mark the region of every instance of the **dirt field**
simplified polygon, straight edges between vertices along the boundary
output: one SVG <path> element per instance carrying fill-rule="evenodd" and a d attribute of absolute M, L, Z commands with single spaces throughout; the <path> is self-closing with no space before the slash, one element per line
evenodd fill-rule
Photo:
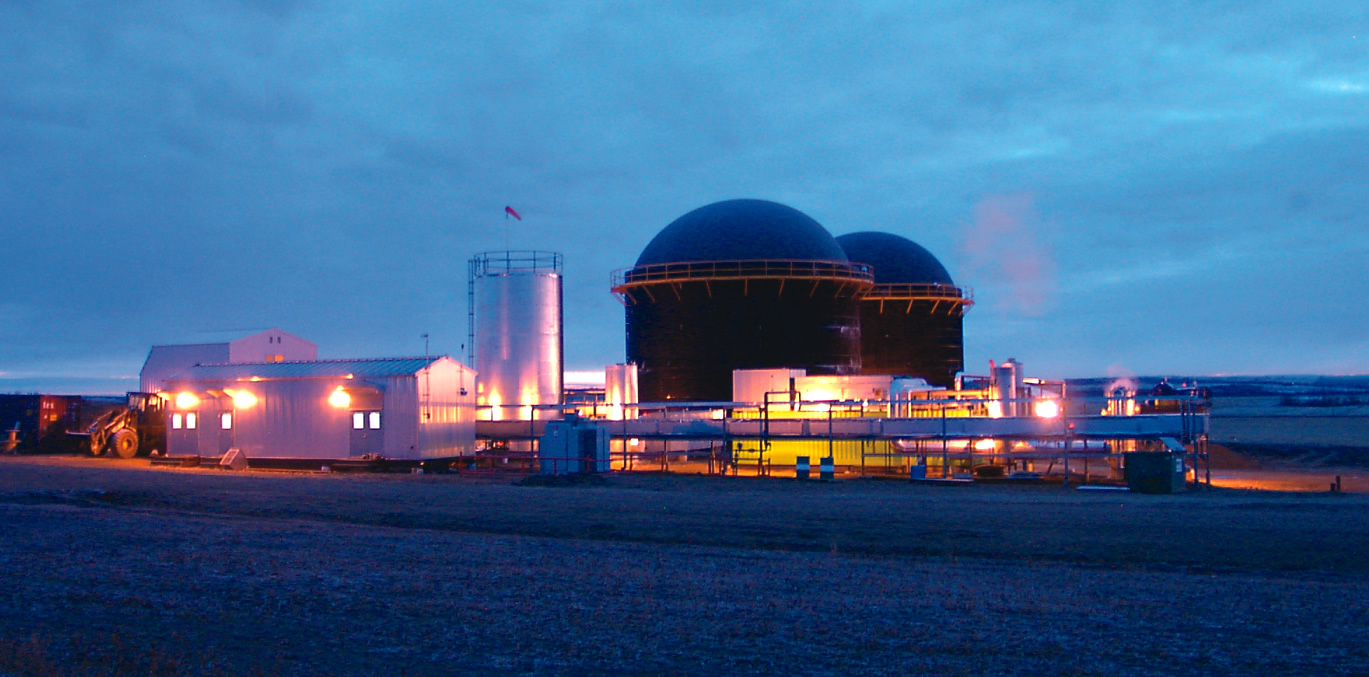
<path fill-rule="evenodd" d="M 143 461 L 5 456 L 0 467 L 0 675 L 745 674 L 1270 674 L 1366 674 L 1369 666 L 1369 496 L 1215 490 L 1167 496 L 1065 490 L 1057 486 L 946 487 L 882 480 L 799 483 L 793 480 L 640 475 L 607 477 L 599 484 L 562 487 L 515 486 L 509 477 L 304 474 L 155 469 Z"/>
<path fill-rule="evenodd" d="M 1214 442 L 1223 443 L 1267 444 L 1312 447 L 1334 446 L 1351 447 L 1369 447 L 1369 417 L 1355 416 L 1321 416 L 1303 415 L 1293 416 L 1262 415 L 1258 416 L 1212 416 L 1211 421 L 1211 437 Z"/>

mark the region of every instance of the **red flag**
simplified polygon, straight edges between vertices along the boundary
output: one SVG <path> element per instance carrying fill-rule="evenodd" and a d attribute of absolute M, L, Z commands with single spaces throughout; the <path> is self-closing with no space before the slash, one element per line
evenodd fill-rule
<path fill-rule="evenodd" d="M 510 206 L 506 206 L 505 209 L 506 215 L 511 215 L 516 219 L 521 221 L 521 216 Z"/>

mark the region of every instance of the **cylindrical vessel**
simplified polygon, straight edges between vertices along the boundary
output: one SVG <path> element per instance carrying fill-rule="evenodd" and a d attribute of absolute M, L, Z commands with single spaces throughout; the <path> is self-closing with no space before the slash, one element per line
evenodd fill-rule
<path fill-rule="evenodd" d="M 861 346 L 861 372 L 868 374 L 884 374 L 922 378 L 931 384 L 947 388 L 954 387 L 956 374 L 963 370 L 963 315 L 973 303 L 969 290 L 955 286 L 945 268 L 929 251 L 908 239 L 888 233 L 862 232 L 836 237 L 850 261 L 872 265 L 875 284 L 860 302 Z"/>
<path fill-rule="evenodd" d="M 1003 416 L 1012 417 L 1019 415 L 1019 405 L 1012 401 L 1019 397 L 1019 382 L 1018 363 L 1010 359 L 995 367 L 992 376 L 992 392 L 993 398 L 999 405 L 999 411 Z"/>
<path fill-rule="evenodd" d="M 677 219 L 651 241 L 633 268 L 614 273 L 613 290 L 626 306 L 627 358 L 638 365 L 641 401 L 731 401 L 733 369 L 801 368 L 812 374 L 856 374 L 860 367 L 860 332 L 859 299 L 872 283 L 869 267 L 849 262 L 830 234 L 813 219 L 787 206 L 760 200 L 732 200 L 701 207 Z"/>
<path fill-rule="evenodd" d="M 561 256 L 555 253 L 532 251 L 505 251 L 480 253 L 470 261 L 470 293 L 472 308 L 473 360 L 477 375 L 477 404 L 488 407 L 488 417 L 493 420 L 548 418 L 556 416 L 556 412 L 536 410 L 537 405 L 560 405 L 562 396 L 564 343 L 563 329 Z"/>
<path fill-rule="evenodd" d="M 637 365 L 630 363 L 607 366 L 605 370 L 605 403 L 609 409 L 609 418 L 613 420 L 632 419 L 637 418 L 637 408 L 630 406 L 638 403 L 638 376 Z"/>

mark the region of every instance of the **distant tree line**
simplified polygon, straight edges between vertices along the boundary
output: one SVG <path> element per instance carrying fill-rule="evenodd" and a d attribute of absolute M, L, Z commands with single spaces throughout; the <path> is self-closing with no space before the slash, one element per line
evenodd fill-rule
<path fill-rule="evenodd" d="M 1284 395 L 1279 402 L 1279 406 L 1296 407 L 1333 407 L 1356 406 L 1369 403 L 1367 399 L 1356 396 L 1300 396 Z"/>

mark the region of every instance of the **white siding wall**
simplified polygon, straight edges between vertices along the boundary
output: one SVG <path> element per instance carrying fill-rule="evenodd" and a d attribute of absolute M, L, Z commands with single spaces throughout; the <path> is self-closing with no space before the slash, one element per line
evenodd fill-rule
<path fill-rule="evenodd" d="M 226 361 L 236 363 L 253 363 L 275 361 L 317 361 L 317 345 L 277 329 L 273 329 L 232 341 L 229 345 L 230 356 Z M 280 356 L 281 360 L 276 360 L 275 356 Z"/>
<path fill-rule="evenodd" d="M 153 346 L 140 374 L 140 391 L 152 393 L 165 390 L 165 379 L 183 369 L 200 364 L 255 363 L 271 361 L 278 355 L 282 361 L 317 361 L 317 345 L 277 329 L 273 329 L 230 341 L 214 343 Z"/>
<path fill-rule="evenodd" d="M 418 420 L 419 446 L 421 456 L 427 458 L 472 455 L 474 451 L 475 437 L 475 371 L 448 358 L 442 358 L 429 368 L 427 387 L 429 392 L 427 409 L 430 414 L 425 420 L 420 413 Z M 424 376 L 420 374 L 417 378 L 418 385 L 422 389 Z M 465 395 L 460 394 L 463 387 L 466 391 Z"/>
<path fill-rule="evenodd" d="M 216 457 L 232 446 L 242 449 L 248 458 L 287 458 L 338 459 L 351 457 L 351 409 L 331 407 L 327 398 L 338 386 L 355 387 L 360 383 L 342 378 L 305 378 L 246 382 L 201 381 L 175 384 L 202 395 L 197 430 L 168 430 L 168 454 Z M 388 378 L 374 384 L 383 390 L 381 415 L 383 455 L 392 459 L 439 458 L 473 454 L 475 436 L 474 371 L 444 357 L 431 365 L 429 373 Z M 221 391 L 225 388 L 249 390 L 258 398 L 254 407 L 234 411 L 231 398 L 206 396 L 207 391 Z M 233 431 L 222 432 L 219 415 L 224 411 L 234 412 Z"/>
<path fill-rule="evenodd" d="M 732 381 L 733 385 L 732 401 L 741 402 L 762 403 L 767 392 L 777 393 L 789 391 L 790 380 L 805 377 L 806 371 L 802 369 L 738 369 L 733 371 Z M 782 396 L 772 395 L 772 401 L 788 401 Z"/>
<path fill-rule="evenodd" d="M 236 444 L 248 457 L 304 458 L 328 459 L 343 458 L 350 456 L 350 411 L 329 406 L 328 398 L 337 386 L 346 382 L 342 379 L 302 379 L 298 380 L 266 381 L 250 384 L 258 398 L 257 404 L 251 408 L 238 411 L 235 434 Z"/>
<path fill-rule="evenodd" d="M 421 458 L 417 432 L 418 404 L 417 383 L 414 376 L 402 376 L 385 379 L 382 419 L 384 454 L 387 458 L 400 459 Z"/>
<path fill-rule="evenodd" d="M 329 459 L 349 457 L 350 444 L 350 411 L 329 406 L 326 398 L 344 379 L 299 379 L 241 384 L 215 381 L 178 383 L 184 388 L 201 394 L 202 400 L 197 411 L 199 420 L 196 431 L 170 429 L 170 416 L 183 412 L 173 407 L 168 413 L 168 454 L 175 456 L 192 455 L 211 457 L 220 455 L 230 446 L 240 448 L 249 458 L 308 458 Z M 203 397 L 207 390 L 221 390 L 225 387 L 249 389 L 257 398 L 256 405 L 246 409 L 235 409 L 230 398 Z M 225 411 L 233 412 L 234 417 L 232 431 L 222 431 L 220 415 Z"/>

